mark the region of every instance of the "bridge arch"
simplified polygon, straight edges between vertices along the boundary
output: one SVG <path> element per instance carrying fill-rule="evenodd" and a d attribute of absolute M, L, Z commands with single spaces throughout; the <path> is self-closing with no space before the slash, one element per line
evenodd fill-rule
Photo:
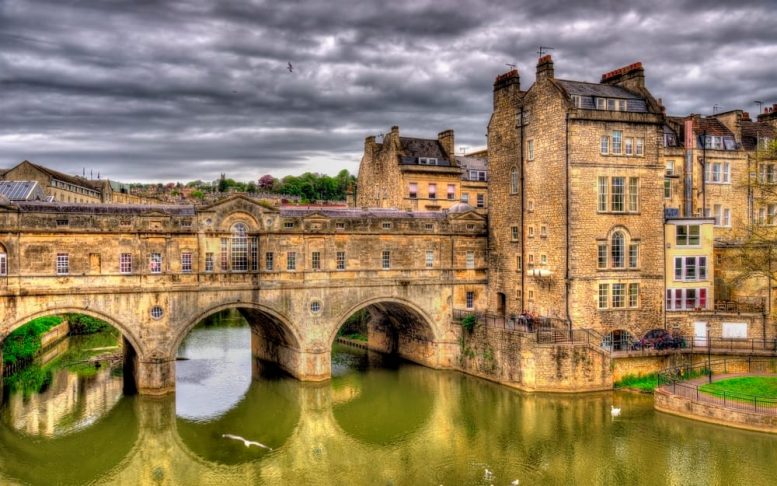
<path fill-rule="evenodd" d="M 437 347 L 443 339 L 444 333 L 427 311 L 410 300 L 391 296 L 369 298 L 351 307 L 337 318 L 328 338 L 328 350 L 333 346 L 339 331 L 350 317 L 358 312 L 366 309 L 370 312 L 371 318 L 368 324 L 368 347 L 376 351 L 397 355 L 414 362 L 435 368 L 441 365 Z"/>
<path fill-rule="evenodd" d="M 247 320 L 251 329 L 251 347 L 254 358 L 272 362 L 295 377 L 302 378 L 304 374 L 302 368 L 304 364 L 301 355 L 303 348 L 303 341 L 297 328 L 293 325 L 291 320 L 281 313 L 265 305 L 251 302 L 230 302 L 213 306 L 191 318 L 177 332 L 168 353 L 173 360 L 182 342 L 192 329 L 208 317 L 219 312 L 232 309 L 238 310 Z"/>
<path fill-rule="evenodd" d="M 37 318 L 55 315 L 69 314 L 70 313 L 87 315 L 105 321 L 120 332 L 123 338 L 127 340 L 137 354 L 144 355 L 146 350 L 140 343 L 142 343 L 132 331 L 130 327 L 124 324 L 119 320 L 103 312 L 87 308 L 66 306 L 48 309 L 30 314 L 16 320 L 7 328 L 6 332 L 0 335 L 0 343 L 10 334 L 17 329 Z"/>

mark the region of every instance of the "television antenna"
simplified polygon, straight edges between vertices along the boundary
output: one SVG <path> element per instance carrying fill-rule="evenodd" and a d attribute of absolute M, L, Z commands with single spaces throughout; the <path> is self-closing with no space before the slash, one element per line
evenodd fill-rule
<path fill-rule="evenodd" d="M 554 47 L 544 46 L 539 46 L 538 49 L 537 54 L 538 52 L 539 57 L 542 57 L 543 55 L 544 54 L 551 50 L 555 50 L 555 48 Z"/>
<path fill-rule="evenodd" d="M 517 65 L 516 64 L 506 63 L 505 65 L 509 67 L 512 71 L 513 70 L 515 69 Z"/>

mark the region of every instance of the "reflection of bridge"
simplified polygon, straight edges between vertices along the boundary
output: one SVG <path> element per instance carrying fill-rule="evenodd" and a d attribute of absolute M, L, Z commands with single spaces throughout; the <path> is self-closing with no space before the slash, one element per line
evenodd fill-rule
<path fill-rule="evenodd" d="M 417 213 L 389 210 L 349 210 L 275 209 L 243 197 L 235 197 L 204 208 L 185 206 L 109 206 L 20 203 L 1 208 L 0 259 L 7 261 L 7 272 L 0 279 L 0 340 L 35 317 L 74 311 L 104 319 L 122 332 L 140 392 L 163 393 L 174 389 L 176 349 L 188 332 L 205 317 L 224 309 L 238 308 L 252 325 L 254 355 L 273 361 L 301 380 L 322 380 L 330 377 L 330 348 L 338 329 L 354 312 L 367 308 L 373 317 L 370 331 L 375 346 L 432 367 L 450 368 L 459 350 L 451 317 L 452 307 L 485 303 L 486 225 L 484 218 L 473 211 L 461 213 Z"/>

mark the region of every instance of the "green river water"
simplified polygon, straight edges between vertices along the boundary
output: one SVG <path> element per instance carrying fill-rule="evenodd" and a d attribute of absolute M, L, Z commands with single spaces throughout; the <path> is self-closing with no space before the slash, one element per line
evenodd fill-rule
<path fill-rule="evenodd" d="M 777 437 L 703 424 L 654 412 L 651 396 L 614 392 L 570 396 L 526 394 L 456 372 L 437 371 L 342 347 L 333 350 L 333 380 L 319 384 L 303 384 L 251 361 L 250 332 L 247 327 L 197 327 L 180 347 L 175 398 L 153 399 L 122 395 L 122 376 L 108 366 L 86 376 L 67 370 L 54 371 L 49 387 L 39 393 L 5 391 L 0 412 L 0 484 L 134 484 L 421 485 L 599 484 L 754 485 L 777 484 Z M 270 450 L 225 437 L 227 433 L 265 444 Z M 622 416 L 611 418 L 610 405 L 622 407 Z"/>

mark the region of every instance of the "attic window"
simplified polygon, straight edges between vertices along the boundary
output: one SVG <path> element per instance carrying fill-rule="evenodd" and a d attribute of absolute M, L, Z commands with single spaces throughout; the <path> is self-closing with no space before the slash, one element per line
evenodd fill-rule
<path fill-rule="evenodd" d="M 129 219 L 121 219 L 120 222 L 120 226 L 127 227 L 131 226 L 132 225 L 132 221 Z"/>
<path fill-rule="evenodd" d="M 473 224 L 467 224 L 466 227 L 467 230 L 473 230 L 475 229 L 475 225 Z"/>
<path fill-rule="evenodd" d="M 288 229 L 293 228 L 294 228 L 295 225 L 293 221 L 288 221 L 284 222 L 284 228 Z"/>
<path fill-rule="evenodd" d="M 345 223 L 343 222 L 337 222 L 336 224 L 336 228 L 337 230 L 341 230 L 345 229 Z"/>
<path fill-rule="evenodd" d="M 181 226 L 184 227 L 191 227 L 192 225 L 192 220 L 190 219 L 185 219 L 181 221 Z"/>
<path fill-rule="evenodd" d="M 575 107 L 580 108 L 582 107 L 582 97 L 579 95 L 571 95 L 571 99 L 572 103 Z"/>
<path fill-rule="evenodd" d="M 598 110 L 621 111 L 627 111 L 627 100 L 622 99 L 606 98 L 596 98 L 596 107 Z"/>
<path fill-rule="evenodd" d="M 434 225 L 431 223 L 426 223 L 425 225 L 425 229 L 428 230 L 434 230 Z"/>
<path fill-rule="evenodd" d="M 62 227 L 70 225 L 68 219 L 58 219 L 56 220 L 56 224 L 58 227 Z"/>
<path fill-rule="evenodd" d="M 392 223 L 390 222 L 383 222 L 382 224 L 382 228 L 385 230 L 391 229 L 392 227 Z"/>
<path fill-rule="evenodd" d="M 437 158 L 429 157 L 419 157 L 419 164 L 422 165 L 436 165 L 438 164 L 438 160 Z"/>

